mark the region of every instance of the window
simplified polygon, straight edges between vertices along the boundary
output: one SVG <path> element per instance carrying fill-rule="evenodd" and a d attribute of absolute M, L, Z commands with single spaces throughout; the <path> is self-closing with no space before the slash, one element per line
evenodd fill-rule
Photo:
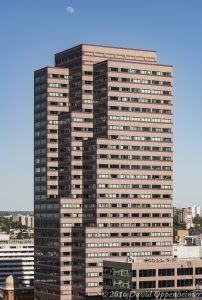
<path fill-rule="evenodd" d="M 90 71 L 85 71 L 84 74 L 87 75 L 92 75 L 92 72 Z"/>
<path fill-rule="evenodd" d="M 166 77 L 171 77 L 171 73 L 169 72 L 163 72 L 163 76 Z"/>
<path fill-rule="evenodd" d="M 142 277 L 151 277 L 156 276 L 156 270 L 154 269 L 146 269 L 144 270 L 140 270 L 139 272 L 139 276 Z"/>
<path fill-rule="evenodd" d="M 139 288 L 142 289 L 151 288 L 155 288 L 156 286 L 156 282 L 154 281 L 140 281 L 139 284 Z"/>
<path fill-rule="evenodd" d="M 158 271 L 158 275 L 161 276 L 173 276 L 175 272 L 174 273 L 174 269 L 159 269 Z"/>
<path fill-rule="evenodd" d="M 175 285 L 175 281 L 173 280 L 161 280 L 158 282 L 158 286 L 159 288 L 170 287 L 174 287 Z"/>
<path fill-rule="evenodd" d="M 201 276 L 202 272 L 202 267 L 199 267 L 195 269 L 195 273 L 198 274 L 200 274 Z"/>
<path fill-rule="evenodd" d="M 182 280 L 177 280 L 177 286 L 179 287 L 188 286 L 192 286 L 193 284 L 193 280 L 191 279 L 180 279 Z"/>
<path fill-rule="evenodd" d="M 121 72 L 123 72 L 128 73 L 129 71 L 129 69 L 125 68 L 121 68 Z"/>
<path fill-rule="evenodd" d="M 193 268 L 178 268 L 177 271 L 177 275 L 193 275 Z"/>
<path fill-rule="evenodd" d="M 120 70 L 118 69 L 119 68 L 111 67 L 111 71 L 116 72 L 118 72 Z"/>
<path fill-rule="evenodd" d="M 90 287 L 94 287 L 98 286 L 98 283 L 96 282 L 91 282 L 87 284 L 89 288 Z"/>

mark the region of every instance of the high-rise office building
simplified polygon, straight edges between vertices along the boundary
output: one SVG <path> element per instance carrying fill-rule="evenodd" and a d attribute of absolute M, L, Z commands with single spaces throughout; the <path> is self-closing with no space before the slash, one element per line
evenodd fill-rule
<path fill-rule="evenodd" d="M 73 300 L 99 297 L 102 289 L 102 268 L 103 260 L 115 260 L 130 257 L 172 257 L 172 213 L 172 142 L 173 114 L 172 107 L 173 73 L 172 66 L 157 64 L 157 51 L 150 51 L 90 45 L 80 45 L 55 55 L 55 67 L 46 67 L 35 72 L 35 122 L 34 126 L 35 144 L 35 293 L 35 299 L 39 300 L 56 299 Z"/>

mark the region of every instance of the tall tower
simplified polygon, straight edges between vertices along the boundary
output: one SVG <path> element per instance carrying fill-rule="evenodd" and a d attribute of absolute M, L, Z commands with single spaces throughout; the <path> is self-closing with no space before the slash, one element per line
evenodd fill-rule
<path fill-rule="evenodd" d="M 101 295 L 102 285 L 102 263 L 104 259 L 115 260 L 129 256 L 142 257 L 172 256 L 172 182 L 173 150 L 172 146 L 173 130 L 173 87 L 172 66 L 157 64 L 156 51 L 151 51 L 89 45 L 80 45 L 57 54 L 55 58 L 55 67 L 49 67 L 35 71 L 35 235 L 35 299 L 40 300 L 54 299 L 67 300 L 86 299 Z"/>

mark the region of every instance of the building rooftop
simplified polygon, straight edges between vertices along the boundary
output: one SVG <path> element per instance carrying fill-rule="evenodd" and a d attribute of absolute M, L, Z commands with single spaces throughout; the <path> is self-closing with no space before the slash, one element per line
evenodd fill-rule
<path fill-rule="evenodd" d="M 137 51 L 152 52 L 157 53 L 157 51 L 155 50 L 148 50 L 133 48 L 121 47 L 117 46 L 105 45 L 95 45 L 97 44 L 83 43 L 85 44 L 80 44 L 76 46 L 69 48 L 63 51 L 57 53 L 56 55 L 57 55 L 61 54 L 67 51 L 76 50 L 77 48 L 81 48 L 86 46 L 95 48 L 99 47 L 106 48 L 118 49 L 127 50 Z"/>

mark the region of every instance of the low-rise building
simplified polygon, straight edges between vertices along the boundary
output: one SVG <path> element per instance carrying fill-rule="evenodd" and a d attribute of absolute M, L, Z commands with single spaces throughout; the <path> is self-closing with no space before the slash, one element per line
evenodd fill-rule
<path fill-rule="evenodd" d="M 194 259 L 198 258 L 198 259 L 202 257 L 202 248 L 201 246 L 191 245 L 190 246 L 186 245 L 182 245 L 176 244 L 177 245 L 173 245 L 173 257 L 179 259 Z"/>
<path fill-rule="evenodd" d="M 19 222 L 21 225 L 26 226 L 32 228 L 34 228 L 34 216 L 32 215 L 15 214 L 14 214 L 13 213 L 12 218 L 13 222 Z"/>
<path fill-rule="evenodd" d="M 126 261 L 104 261 L 103 270 L 103 299 L 145 299 L 143 300 L 152 299 L 170 299 L 183 298 L 192 299 L 200 294 L 202 289 L 202 259 L 183 260 L 173 259 L 166 258 L 168 259 L 146 259 L 142 260 L 135 258 L 131 258 Z"/>
<path fill-rule="evenodd" d="M 192 208 L 190 207 L 186 208 L 174 208 L 174 223 L 177 224 L 185 224 L 187 229 L 190 229 L 188 228 L 193 227 L 193 221 Z"/>
<path fill-rule="evenodd" d="M 10 240 L 8 239 L 0 242 L 0 286 L 3 287 L 5 283 L 7 276 L 12 275 L 17 277 L 21 286 L 29 286 L 31 281 L 34 279 L 34 246 L 33 239 L 25 240 Z"/>
<path fill-rule="evenodd" d="M 6 233 L 1 232 L 0 235 L 0 244 L 3 243 L 7 243 L 9 241 L 10 237 L 10 235 Z"/>

